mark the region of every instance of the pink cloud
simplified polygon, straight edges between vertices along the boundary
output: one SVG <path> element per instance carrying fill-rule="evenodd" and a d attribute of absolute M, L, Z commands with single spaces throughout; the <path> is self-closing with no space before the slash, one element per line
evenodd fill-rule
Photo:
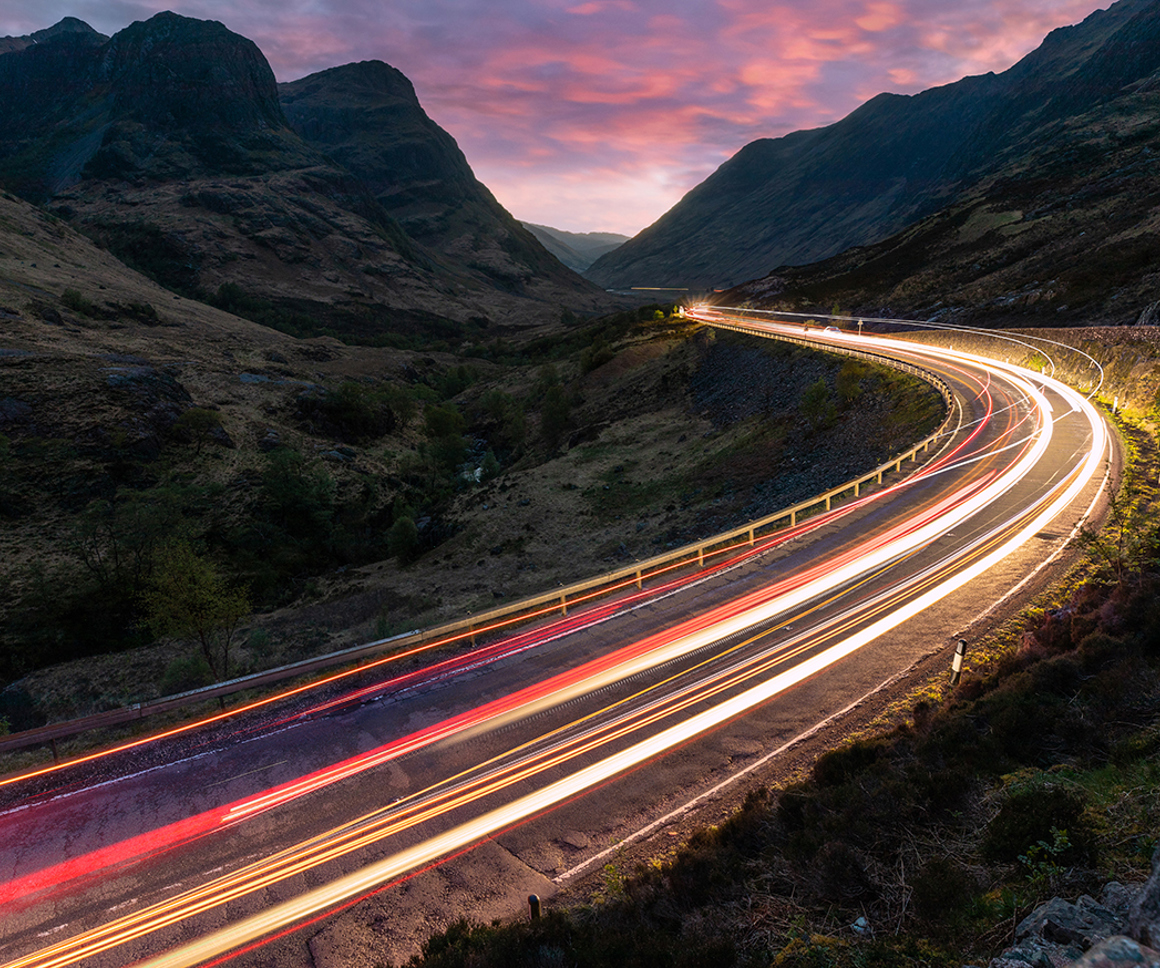
<path fill-rule="evenodd" d="M 635 231 L 662 215 L 679 197 L 750 140 L 833 122 L 882 90 L 911 93 L 970 74 L 1006 69 L 1055 27 L 1076 22 L 1097 8 L 1101 0 L 829 0 L 490 0 L 237 0 L 227 7 L 218 0 L 6 0 L 0 10 L 0 33 L 25 34 L 71 14 L 108 34 L 166 8 L 193 17 L 216 19 L 258 43 L 282 81 L 355 60 L 383 59 L 409 76 L 426 111 L 456 138 L 478 175 L 517 217 L 571 229 Z"/>

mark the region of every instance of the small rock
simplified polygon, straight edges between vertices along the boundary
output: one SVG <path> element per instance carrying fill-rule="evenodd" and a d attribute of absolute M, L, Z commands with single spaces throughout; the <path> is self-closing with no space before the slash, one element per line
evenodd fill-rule
<path fill-rule="evenodd" d="M 1131 906 L 1139 893 L 1139 886 L 1128 887 L 1115 880 L 1105 885 L 1100 895 L 1100 904 L 1126 922 L 1130 912 Z"/>
<path fill-rule="evenodd" d="M 591 843 L 589 836 L 581 832 L 572 830 L 565 833 L 559 838 L 561 842 L 576 849 L 586 849 Z"/>
<path fill-rule="evenodd" d="M 1142 945 L 1131 939 L 1121 935 L 1115 935 L 1100 942 L 1072 964 L 1072 968 L 1160 968 L 1160 952 Z"/>
<path fill-rule="evenodd" d="M 1016 927 L 1015 937 L 1018 942 L 1035 936 L 1060 945 L 1079 945 L 1082 951 L 1097 942 L 1122 930 L 1122 923 L 1113 912 L 1100 905 L 1093 898 L 1084 895 L 1074 905 L 1060 898 L 1054 898 L 1038 907 Z"/>
<path fill-rule="evenodd" d="M 1156 949 L 1160 949 L 1160 845 L 1158 845 L 1152 857 L 1152 872 L 1130 909 L 1127 934 L 1143 944 Z"/>

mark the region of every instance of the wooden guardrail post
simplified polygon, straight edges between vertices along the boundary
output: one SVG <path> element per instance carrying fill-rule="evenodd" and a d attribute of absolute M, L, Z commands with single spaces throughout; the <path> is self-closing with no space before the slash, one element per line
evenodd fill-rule
<path fill-rule="evenodd" d="M 565 617 L 567 614 L 567 607 L 566 594 L 561 594 L 560 598 L 561 610 L 562 613 Z"/>

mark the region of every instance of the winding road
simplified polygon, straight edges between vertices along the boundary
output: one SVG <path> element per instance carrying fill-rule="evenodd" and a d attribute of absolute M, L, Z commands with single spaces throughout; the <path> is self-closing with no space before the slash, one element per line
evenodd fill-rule
<path fill-rule="evenodd" d="M 71 780 L 67 763 L 47 778 L 5 780 L 8 800 L 0 816 L 0 961 L 9 966 L 200 965 L 252 950 L 487 842 L 497 845 L 547 883 L 565 883 L 606 856 L 605 844 L 659 822 L 708 790 L 730 782 L 927 653 L 950 642 L 987 604 L 1009 593 L 1061 548 L 1090 512 L 1105 481 L 1111 445 L 1104 422 L 1085 397 L 1044 375 L 952 350 L 851 332 L 827 331 L 712 309 L 689 312 L 705 324 L 902 359 L 944 380 L 955 400 L 945 432 L 921 466 L 767 538 L 739 544 L 700 570 L 671 575 L 529 627 L 437 664 L 387 671 L 347 692 L 297 700 L 279 716 L 235 723 L 234 736 L 173 743 L 169 754 L 143 761 L 117 756 L 100 782 Z"/>

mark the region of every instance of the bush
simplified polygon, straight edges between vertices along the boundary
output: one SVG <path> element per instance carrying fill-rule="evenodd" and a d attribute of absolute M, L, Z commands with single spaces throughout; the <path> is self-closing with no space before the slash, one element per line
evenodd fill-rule
<path fill-rule="evenodd" d="M 419 537 L 417 525 L 411 517 L 404 516 L 397 519 L 391 527 L 388 536 L 388 549 L 390 554 L 403 562 L 409 561 L 416 555 L 419 545 Z"/>
<path fill-rule="evenodd" d="M 832 425 L 836 418 L 836 407 L 831 397 L 829 388 L 824 378 L 820 377 L 816 382 L 810 385 L 803 394 L 799 406 L 800 412 L 814 431 L 826 428 Z"/>
<path fill-rule="evenodd" d="M 982 855 L 994 861 L 1012 863 L 1041 842 L 1053 844 L 1057 831 L 1066 832 L 1070 847 L 1063 859 L 1073 862 L 1084 860 L 1090 851 L 1091 830 L 1083 815 L 1085 803 L 1083 798 L 1077 791 L 1042 780 L 1014 787 L 1007 791 L 997 814 L 987 825 L 981 846 Z"/>
<path fill-rule="evenodd" d="M 162 696 L 170 696 L 212 684 L 214 680 L 213 673 L 204 657 L 199 654 L 178 658 L 169 663 L 159 684 Z"/>
<path fill-rule="evenodd" d="M 925 921 L 936 922 L 965 907 L 978 888 L 970 872 L 951 858 L 935 856 L 926 860 L 911 883 L 916 914 Z"/>
<path fill-rule="evenodd" d="M 94 318 L 101 316 L 101 311 L 96 304 L 82 295 L 78 290 L 69 288 L 64 291 L 61 298 L 62 303 L 68 308 L 83 315 Z"/>

